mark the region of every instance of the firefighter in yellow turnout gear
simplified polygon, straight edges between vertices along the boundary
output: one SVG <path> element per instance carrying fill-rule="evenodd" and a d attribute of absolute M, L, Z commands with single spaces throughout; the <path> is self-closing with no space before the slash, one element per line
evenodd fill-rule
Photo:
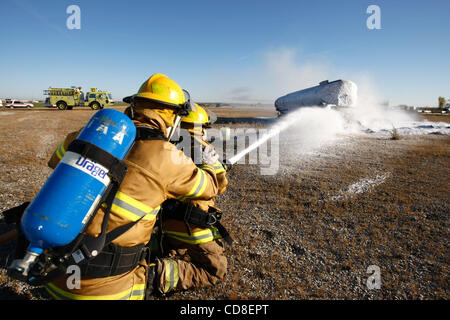
<path fill-rule="evenodd" d="M 162 221 L 164 257 L 156 259 L 156 275 L 155 288 L 159 293 L 164 294 L 177 290 L 183 290 L 213 285 L 224 279 L 227 272 L 227 260 L 224 247 L 224 237 L 231 239 L 221 224 L 214 224 L 215 219 L 220 220 L 221 211 L 214 206 L 214 199 L 180 199 L 184 202 L 170 200 L 164 204 L 161 214 Z M 181 120 L 181 128 L 189 131 L 191 138 L 191 157 L 194 158 L 194 148 L 200 147 L 203 157 L 209 152 L 215 153 L 212 147 L 206 140 L 206 131 L 211 122 L 210 117 L 202 107 L 196 105 L 196 111 L 192 111 Z M 224 166 L 218 160 L 217 154 L 213 160 L 218 184 L 218 194 L 224 193 L 228 183 Z M 210 225 L 203 223 L 208 220 Z"/>
<path fill-rule="evenodd" d="M 79 286 L 68 285 L 67 276 L 47 284 L 46 289 L 56 299 L 91 300 L 89 299 L 133 300 L 144 299 L 148 280 L 148 261 L 144 246 L 149 242 L 158 213 L 164 201 L 177 198 L 201 200 L 209 200 L 218 194 L 218 182 L 214 163 L 204 163 L 198 166 L 171 143 L 167 141 L 168 127 L 174 127 L 175 120 L 186 107 L 186 98 L 180 86 L 165 75 L 155 74 L 142 84 L 137 94 L 123 100 L 132 104 L 125 113 L 131 116 L 137 128 L 143 128 L 142 132 L 150 132 L 151 138 L 137 140 L 125 159 L 128 171 L 112 203 L 110 216 L 107 227 L 108 231 L 134 221 L 138 221 L 133 227 L 118 237 L 92 260 L 91 269 L 83 270 Z M 68 135 L 55 152 L 49 162 L 49 166 L 54 168 L 62 158 L 71 141 L 77 137 L 78 132 Z M 94 237 L 99 234 L 105 210 L 102 206 L 85 232 Z"/>

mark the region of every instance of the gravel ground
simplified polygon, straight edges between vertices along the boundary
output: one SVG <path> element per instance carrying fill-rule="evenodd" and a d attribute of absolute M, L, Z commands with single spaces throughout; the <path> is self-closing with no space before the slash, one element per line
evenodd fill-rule
<path fill-rule="evenodd" d="M 449 280 L 448 276 L 449 184 L 450 136 L 441 135 L 400 136 L 394 139 L 366 134 L 339 136 L 337 140 L 318 149 L 305 151 L 300 142 L 281 137 L 279 167 L 274 175 L 261 175 L 261 166 L 240 164 L 234 166 L 229 175 L 230 184 L 226 193 L 217 198 L 217 203 L 226 213 L 222 221 L 235 239 L 234 245 L 227 248 L 229 259 L 229 270 L 226 280 L 214 287 L 176 293 L 166 299 L 448 299 Z M 93 112 L 88 110 L 76 110 L 61 112 L 56 110 L 0 111 L 0 211 L 32 199 L 52 172 L 45 166 L 49 157 L 65 134 L 79 128 L 92 116 Z M 40 288 L 31 288 L 7 277 L 5 271 L 14 246 L 12 242 L 0 248 L 0 299 L 49 299 Z M 380 268 L 381 289 L 368 289 L 366 282 L 369 277 L 368 268 L 374 265 Z M 0 219 L 0 233 L 9 228 Z"/>

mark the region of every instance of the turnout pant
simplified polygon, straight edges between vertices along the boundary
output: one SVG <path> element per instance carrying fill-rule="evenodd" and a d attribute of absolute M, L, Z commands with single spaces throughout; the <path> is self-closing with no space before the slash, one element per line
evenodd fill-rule
<path fill-rule="evenodd" d="M 175 220 L 168 220 L 163 223 L 163 238 L 162 243 L 164 250 L 164 256 L 158 258 L 156 277 L 156 290 L 163 294 L 177 290 L 184 290 L 214 285 L 219 281 L 224 279 L 227 272 L 227 259 L 225 255 L 224 243 L 218 231 L 215 227 L 203 229 L 190 225 L 190 235 L 183 221 Z"/>

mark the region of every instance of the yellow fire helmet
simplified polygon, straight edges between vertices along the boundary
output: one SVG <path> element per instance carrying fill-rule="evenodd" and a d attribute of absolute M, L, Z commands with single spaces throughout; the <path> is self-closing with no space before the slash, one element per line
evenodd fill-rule
<path fill-rule="evenodd" d="M 176 82 L 172 80 L 164 74 L 154 74 L 147 80 L 143 83 L 139 89 L 137 94 L 130 96 L 124 98 L 123 101 L 127 103 L 131 103 L 133 99 L 139 98 L 140 99 L 144 99 L 167 105 L 173 107 L 178 108 L 180 107 L 185 108 L 186 102 L 185 95 L 182 89 Z"/>
<path fill-rule="evenodd" d="M 197 104 L 198 103 L 193 103 L 193 104 L 196 108 L 196 110 L 192 110 L 185 116 L 181 118 L 181 124 L 196 125 L 200 125 L 204 127 L 208 127 L 210 124 L 214 123 L 216 119 L 215 115 L 212 114 L 208 112 L 202 107 Z"/>

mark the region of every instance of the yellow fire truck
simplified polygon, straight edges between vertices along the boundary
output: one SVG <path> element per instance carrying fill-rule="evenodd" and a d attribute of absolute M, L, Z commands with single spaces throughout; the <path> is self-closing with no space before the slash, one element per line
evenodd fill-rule
<path fill-rule="evenodd" d="M 54 88 L 50 87 L 48 90 L 44 90 L 44 95 L 48 95 L 45 103 L 47 107 L 52 107 L 57 108 L 60 110 L 70 110 L 74 107 L 83 106 L 89 107 L 94 110 L 102 109 L 106 106 L 113 105 L 114 103 L 111 92 L 105 91 L 100 91 L 95 88 L 91 88 L 90 91 L 84 94 L 81 87 L 61 88 Z"/>

